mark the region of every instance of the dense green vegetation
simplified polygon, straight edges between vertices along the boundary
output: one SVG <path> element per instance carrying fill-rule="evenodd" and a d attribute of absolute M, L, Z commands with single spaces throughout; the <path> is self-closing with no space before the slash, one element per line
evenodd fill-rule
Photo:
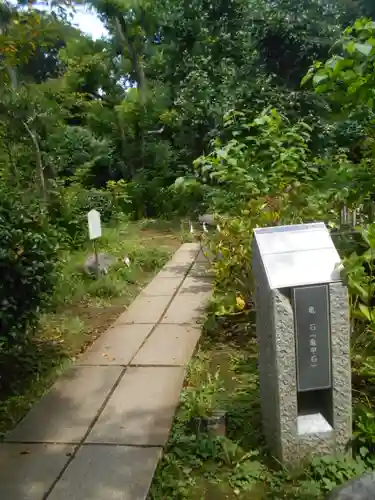
<path fill-rule="evenodd" d="M 215 136 L 208 151 L 194 162 L 195 175 L 177 181 L 181 191 L 200 190 L 209 207 L 216 212 L 221 230 L 205 239 L 213 254 L 221 254 L 213 265 L 215 272 L 215 292 L 201 349 L 191 366 L 200 365 L 198 380 L 189 373 L 167 452 L 157 472 L 150 494 L 151 499 L 234 498 L 307 500 L 321 499 L 338 484 L 374 468 L 374 400 L 375 364 L 374 279 L 375 235 L 374 212 L 374 98 L 375 22 L 368 18 L 355 21 L 343 30 L 325 57 L 312 65 L 300 83 L 311 103 L 310 113 L 293 115 L 286 106 L 268 107 L 260 112 L 250 113 L 243 109 L 231 111 L 224 116 L 222 133 Z M 351 300 L 354 425 L 352 442 L 347 444 L 353 456 L 314 458 L 297 469 L 281 467 L 267 452 L 261 435 L 258 376 L 256 367 L 257 351 L 254 335 L 254 307 L 252 295 L 251 243 L 253 228 L 261 226 L 307 222 L 322 219 L 331 228 L 333 237 L 344 263 L 343 277 L 348 285 Z M 188 395 L 195 394 L 199 401 L 207 401 L 206 413 L 217 407 L 228 411 L 228 430 L 226 439 L 206 432 L 197 436 L 185 416 L 200 416 Z M 316 95 L 308 95 L 309 89 Z"/>
<path fill-rule="evenodd" d="M 337 485 L 374 468 L 374 462 L 375 302 L 374 152 L 374 97 L 375 21 L 361 19 L 348 26 L 338 38 L 326 59 L 314 63 L 303 78 L 302 85 L 313 90 L 319 100 L 310 100 L 321 108 L 312 108 L 318 120 L 311 121 L 309 115 L 292 116 L 286 108 L 269 107 L 259 113 L 236 110 L 225 115 L 222 135 L 212 138 L 210 151 L 194 161 L 196 176 L 178 180 L 181 190 L 201 190 L 207 203 L 217 214 L 220 231 L 205 237 L 212 254 L 221 256 L 213 264 L 215 272 L 214 294 L 200 351 L 192 362 L 168 447 L 151 489 L 150 499 L 174 498 L 179 499 L 271 499 L 306 500 L 321 499 Z M 256 363 L 257 355 L 254 327 L 253 281 L 251 263 L 252 234 L 254 227 L 306 222 L 322 219 L 332 230 L 332 236 L 343 259 L 343 276 L 350 291 L 354 419 L 353 440 L 347 444 L 353 455 L 315 458 L 295 468 L 286 468 L 269 456 L 261 434 L 259 388 Z M 197 434 L 189 420 L 202 415 L 202 409 L 194 404 L 194 398 L 205 405 L 206 415 L 218 408 L 228 411 L 227 437 L 216 437 L 209 432 Z"/>
<path fill-rule="evenodd" d="M 254 484 L 264 483 L 258 498 L 316 498 L 353 474 L 373 465 L 374 427 L 375 346 L 374 281 L 374 118 L 375 8 L 372 0 L 139 0 L 92 0 L 85 2 L 101 18 L 109 35 L 95 41 L 70 24 L 70 0 L 54 2 L 54 10 L 41 10 L 35 2 L 17 1 L 0 4 L 0 267 L 2 271 L 0 322 L 0 410 L 5 430 L 31 402 L 25 395 L 25 379 L 40 379 L 52 366 L 44 367 L 42 351 L 46 349 L 54 367 L 62 365 L 59 353 L 51 355 L 42 335 L 46 317 L 66 303 L 73 307 L 90 297 L 97 299 L 121 297 L 139 279 L 122 270 L 100 281 L 86 279 L 69 262 L 87 252 L 86 215 L 90 208 L 99 208 L 104 223 L 112 229 L 113 244 L 108 248 L 116 253 L 115 233 L 131 238 L 131 219 L 193 217 L 204 210 L 213 211 L 220 219 L 221 232 L 208 237 L 207 244 L 223 257 L 215 263 L 215 294 L 210 318 L 218 336 L 204 345 L 207 357 L 221 345 L 219 330 L 229 348 L 229 371 L 237 382 L 228 404 L 233 420 L 225 444 L 208 438 L 194 441 L 178 418 L 169 451 L 162 464 L 151 494 L 156 498 L 194 498 L 191 492 L 208 485 L 197 484 L 195 472 L 207 461 L 206 478 L 221 477 L 230 494 L 254 498 Z M 251 240 L 253 227 L 323 219 L 336 234 L 336 243 L 342 255 L 352 303 L 353 391 L 355 407 L 354 461 L 327 459 L 309 464 L 302 476 L 290 471 L 275 472 L 275 464 L 261 452 L 262 443 L 250 441 L 244 406 L 257 407 L 257 383 L 253 360 L 256 355 L 248 331 L 252 314 Z M 166 254 L 141 248 L 135 272 L 152 271 L 162 263 Z M 220 380 L 214 375 L 205 382 L 197 382 L 197 394 L 207 386 L 211 395 Z M 360 214 L 349 221 L 339 216 L 344 206 L 352 214 L 360 208 Z M 86 344 L 82 340 L 68 348 L 70 359 Z M 194 412 L 197 405 L 185 398 L 181 411 Z M 58 334 L 52 343 L 54 349 L 61 339 Z M 22 385 L 16 384 L 21 366 Z M 259 421 L 251 421 L 259 435 Z M 224 476 L 216 476 L 224 462 Z M 76 331 L 83 330 L 78 317 Z M 57 329 L 64 330 L 59 316 Z"/>

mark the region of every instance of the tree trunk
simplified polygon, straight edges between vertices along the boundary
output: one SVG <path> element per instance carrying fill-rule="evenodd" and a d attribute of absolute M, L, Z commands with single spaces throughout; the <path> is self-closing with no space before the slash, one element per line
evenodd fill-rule
<path fill-rule="evenodd" d="M 146 85 L 146 79 L 143 65 L 141 56 L 137 52 L 128 34 L 126 23 L 122 16 L 116 16 L 115 21 L 117 31 L 123 43 L 127 46 L 132 64 L 133 70 L 136 76 L 137 84 L 139 90 L 141 103 L 144 103 L 145 99 Z"/>
<path fill-rule="evenodd" d="M 125 162 L 126 154 L 126 139 L 124 129 L 121 122 L 121 118 L 119 117 L 117 112 L 115 112 L 115 114 L 119 131 L 120 135 L 120 139 L 122 156 L 122 157 Z M 135 174 L 135 171 L 133 163 L 131 163 L 130 168 L 130 176 L 132 180 Z M 125 174 L 124 170 L 123 172 L 123 176 Z"/>
<path fill-rule="evenodd" d="M 11 83 L 12 90 L 14 91 L 16 90 L 18 85 L 16 72 L 15 69 L 8 65 L 6 65 L 6 67 L 10 83 Z"/>
<path fill-rule="evenodd" d="M 36 157 L 36 161 L 38 173 L 39 174 L 41 191 L 43 196 L 44 201 L 47 202 L 47 195 L 45 179 L 44 174 L 44 169 L 38 140 L 36 135 L 30 128 L 24 120 L 23 124 L 29 135 L 34 145 Z"/>
<path fill-rule="evenodd" d="M 142 121 L 145 115 L 146 89 L 146 79 L 141 56 L 137 52 L 128 34 L 126 22 L 122 16 L 115 16 L 115 22 L 117 31 L 123 43 L 127 46 L 132 63 L 132 67 L 136 77 L 140 101 L 142 118 L 138 123 L 138 133 L 140 141 L 140 170 L 144 170 L 144 157 L 145 141 L 143 125 Z M 134 177 L 135 173 L 133 168 L 132 177 Z"/>

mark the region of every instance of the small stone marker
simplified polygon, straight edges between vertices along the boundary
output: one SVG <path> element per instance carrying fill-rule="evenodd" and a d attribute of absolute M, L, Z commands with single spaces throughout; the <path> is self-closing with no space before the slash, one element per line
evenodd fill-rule
<path fill-rule="evenodd" d="M 259 348 L 259 363 L 261 399 L 264 433 L 273 454 L 283 463 L 300 463 L 302 459 L 311 455 L 343 453 L 351 436 L 351 387 L 349 310 L 347 289 L 341 282 L 339 268 L 341 261 L 324 222 L 298 225 L 255 229 L 253 247 L 253 269 L 256 287 L 256 323 Z"/>

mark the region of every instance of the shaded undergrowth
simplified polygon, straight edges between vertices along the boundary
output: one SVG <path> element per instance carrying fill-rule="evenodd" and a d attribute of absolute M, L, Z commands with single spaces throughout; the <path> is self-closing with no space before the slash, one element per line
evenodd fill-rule
<path fill-rule="evenodd" d="M 167 498 L 173 500 L 304 500 L 323 499 L 332 488 L 367 470 L 367 465 L 361 457 L 351 458 L 347 456 L 318 458 L 292 469 L 281 466 L 267 451 L 262 431 L 258 372 L 257 368 L 258 356 L 253 313 L 247 313 L 234 319 L 208 319 L 201 343 L 191 364 L 202 363 L 207 369 L 193 371 L 201 374 L 201 381 L 193 380 L 189 370 L 169 441 L 163 459 L 159 465 L 149 495 L 149 500 L 163 500 Z M 216 406 L 227 411 L 227 437 L 215 436 L 209 433 L 195 433 L 186 415 L 192 415 L 187 407 L 191 402 L 184 392 L 193 385 L 197 384 L 197 393 L 204 391 L 209 379 L 207 373 L 218 374 L 224 389 L 217 394 Z"/>

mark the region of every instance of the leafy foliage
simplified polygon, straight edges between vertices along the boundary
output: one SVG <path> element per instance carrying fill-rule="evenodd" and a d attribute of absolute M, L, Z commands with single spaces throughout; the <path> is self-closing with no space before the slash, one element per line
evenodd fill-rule
<path fill-rule="evenodd" d="M 355 420 L 352 446 L 354 456 L 315 458 L 300 466 L 302 470 L 284 470 L 277 472 L 267 467 L 259 449 L 249 451 L 251 459 L 237 462 L 226 460 L 229 470 L 223 467 L 220 446 L 200 438 L 195 449 L 185 448 L 184 444 L 192 441 L 179 421 L 175 424 L 180 437 L 173 439 L 165 463 L 172 478 L 177 478 L 175 498 L 192 498 L 200 493 L 233 498 L 250 491 L 253 498 L 318 499 L 340 484 L 373 468 L 375 383 L 374 342 L 374 240 L 372 175 L 374 162 L 372 119 L 372 62 L 373 22 L 363 20 L 346 29 L 343 40 L 334 46 L 335 54 L 325 63 L 316 63 L 304 81 L 312 80 L 316 91 L 324 103 L 325 109 L 335 112 L 334 122 L 323 112 L 318 128 L 307 119 L 299 122 L 286 114 L 270 109 L 257 114 L 247 110 L 225 116 L 223 126 L 210 143 L 211 151 L 195 160 L 195 176 L 176 182 L 182 193 L 200 187 L 206 206 L 215 211 L 220 228 L 213 237 L 209 233 L 204 240 L 214 258 L 215 294 L 211 309 L 215 319 L 215 343 L 220 339 L 219 324 L 228 326 L 223 342 L 226 350 L 235 333 L 249 341 L 248 331 L 244 327 L 244 315 L 250 315 L 253 308 L 252 297 L 251 243 L 253 229 L 258 226 L 279 225 L 312 220 L 323 220 L 333 229 L 337 229 L 338 247 L 343 257 L 344 273 L 351 297 L 353 362 L 353 390 L 355 409 Z M 210 451 L 202 487 L 196 469 L 199 459 L 199 445 Z M 344 225 L 339 213 L 343 207 L 354 210 L 360 227 Z M 152 492 L 154 498 L 163 498 L 165 476 L 161 473 Z M 313 147 L 313 135 L 317 132 L 328 138 L 324 148 Z M 245 441 L 244 422 L 238 407 L 234 412 Z M 353 138 L 347 132 L 359 122 L 361 129 Z M 189 478 L 181 481 L 186 466 L 189 471 Z M 227 397 L 232 398 L 234 390 L 232 386 L 227 392 Z M 229 450 L 241 444 L 236 442 L 228 445 Z M 342 232 L 351 234 L 349 238 L 342 237 Z"/>
<path fill-rule="evenodd" d="M 74 246 L 81 245 L 87 238 L 87 213 L 94 208 L 100 211 L 102 221 L 105 222 L 110 220 L 114 214 L 118 212 L 118 207 L 110 192 L 97 189 L 85 189 L 76 182 L 67 187 L 57 184 L 53 192 L 51 190 L 48 208 L 50 217 L 54 226 L 59 230 L 62 242 L 65 242 Z"/>
<path fill-rule="evenodd" d="M 212 187 L 209 193 L 211 206 L 218 211 L 229 211 L 237 210 L 240 206 L 245 207 L 251 198 L 279 193 L 291 189 L 293 185 L 300 185 L 312 180 L 318 172 L 317 168 L 308 157 L 309 126 L 302 121 L 293 126 L 274 109 L 264 111 L 252 121 L 248 122 L 244 113 L 238 112 L 230 113 L 225 119 L 224 125 L 232 134 L 232 138 L 224 143 L 218 137 L 212 141 L 213 151 L 208 155 L 195 160 L 195 166 L 201 179 Z M 230 194 L 236 195 L 230 200 Z M 224 200 L 220 197 L 224 194 Z"/>
<path fill-rule="evenodd" d="M 2 189 L 0 205 L 1 236 L 0 253 L 0 266 L 2 275 L 0 329 L 0 353 L 11 347 L 22 344 L 26 339 L 25 334 L 32 332 L 41 310 L 46 304 L 54 285 L 57 250 L 57 235 L 40 212 L 38 204 L 32 201 L 26 202 L 18 193 Z"/>
<path fill-rule="evenodd" d="M 375 24 L 372 20 L 362 19 L 346 29 L 342 38 L 336 43 L 334 55 L 324 63 L 319 62 L 309 71 L 304 79 L 304 83 L 312 78 L 316 92 L 329 95 L 341 111 L 349 111 L 359 106 L 363 107 L 369 112 L 374 109 L 373 82 L 373 74 L 372 70 L 375 57 L 375 43 L 374 38 Z"/>
<path fill-rule="evenodd" d="M 87 210 L 99 208 L 104 222 L 121 213 L 134 217 L 182 214 L 194 216 L 205 208 L 218 215 L 221 231 L 205 242 L 215 257 L 215 297 L 211 308 L 216 322 L 239 321 L 253 309 L 251 257 L 252 234 L 254 227 L 321 220 L 340 230 L 339 211 L 345 206 L 366 212 L 365 224 L 373 222 L 370 208 L 374 200 L 374 19 L 355 20 L 357 15 L 375 16 L 369 0 L 234 0 L 228 1 L 92 0 L 88 2 L 107 28 L 108 37 L 95 41 L 70 25 L 65 8 L 71 1 L 58 2 L 54 12 L 39 11 L 36 1 L 0 4 L 0 173 L 4 194 L 0 207 L 4 223 L 0 250 L 6 281 L 2 284 L 3 300 L 1 331 L 2 349 L 20 346 L 29 335 L 53 285 L 55 262 L 62 255 L 56 246 L 56 230 L 62 247 L 83 245 Z M 186 499 L 196 482 L 190 473 L 207 462 L 223 468 L 232 492 L 249 492 L 260 480 L 277 496 L 283 480 L 293 488 L 290 498 L 315 498 L 371 463 L 361 448 L 373 445 L 373 424 L 368 407 L 374 404 L 373 395 L 363 390 L 364 381 L 374 381 L 375 365 L 367 351 L 373 349 L 373 225 L 361 233 L 364 246 L 356 240 L 342 249 L 353 308 L 355 385 L 367 411 L 358 411 L 357 431 L 360 457 L 353 461 L 327 459 L 313 462 L 296 482 L 286 472 L 269 474 L 256 449 L 242 450 L 236 440 L 193 440 L 182 432 L 164 472 L 178 471 L 177 494 Z M 211 412 L 220 386 L 219 375 L 213 375 L 186 393 L 185 410 L 190 414 Z M 104 300 L 120 291 L 108 281 L 92 285 L 92 293 Z M 241 427 L 244 407 L 238 404 L 233 420 Z M 150 268 L 156 267 L 159 257 L 151 252 L 146 259 Z M 164 490 L 164 498 L 174 498 L 173 485 Z M 243 402 L 243 390 L 233 395 Z"/>

